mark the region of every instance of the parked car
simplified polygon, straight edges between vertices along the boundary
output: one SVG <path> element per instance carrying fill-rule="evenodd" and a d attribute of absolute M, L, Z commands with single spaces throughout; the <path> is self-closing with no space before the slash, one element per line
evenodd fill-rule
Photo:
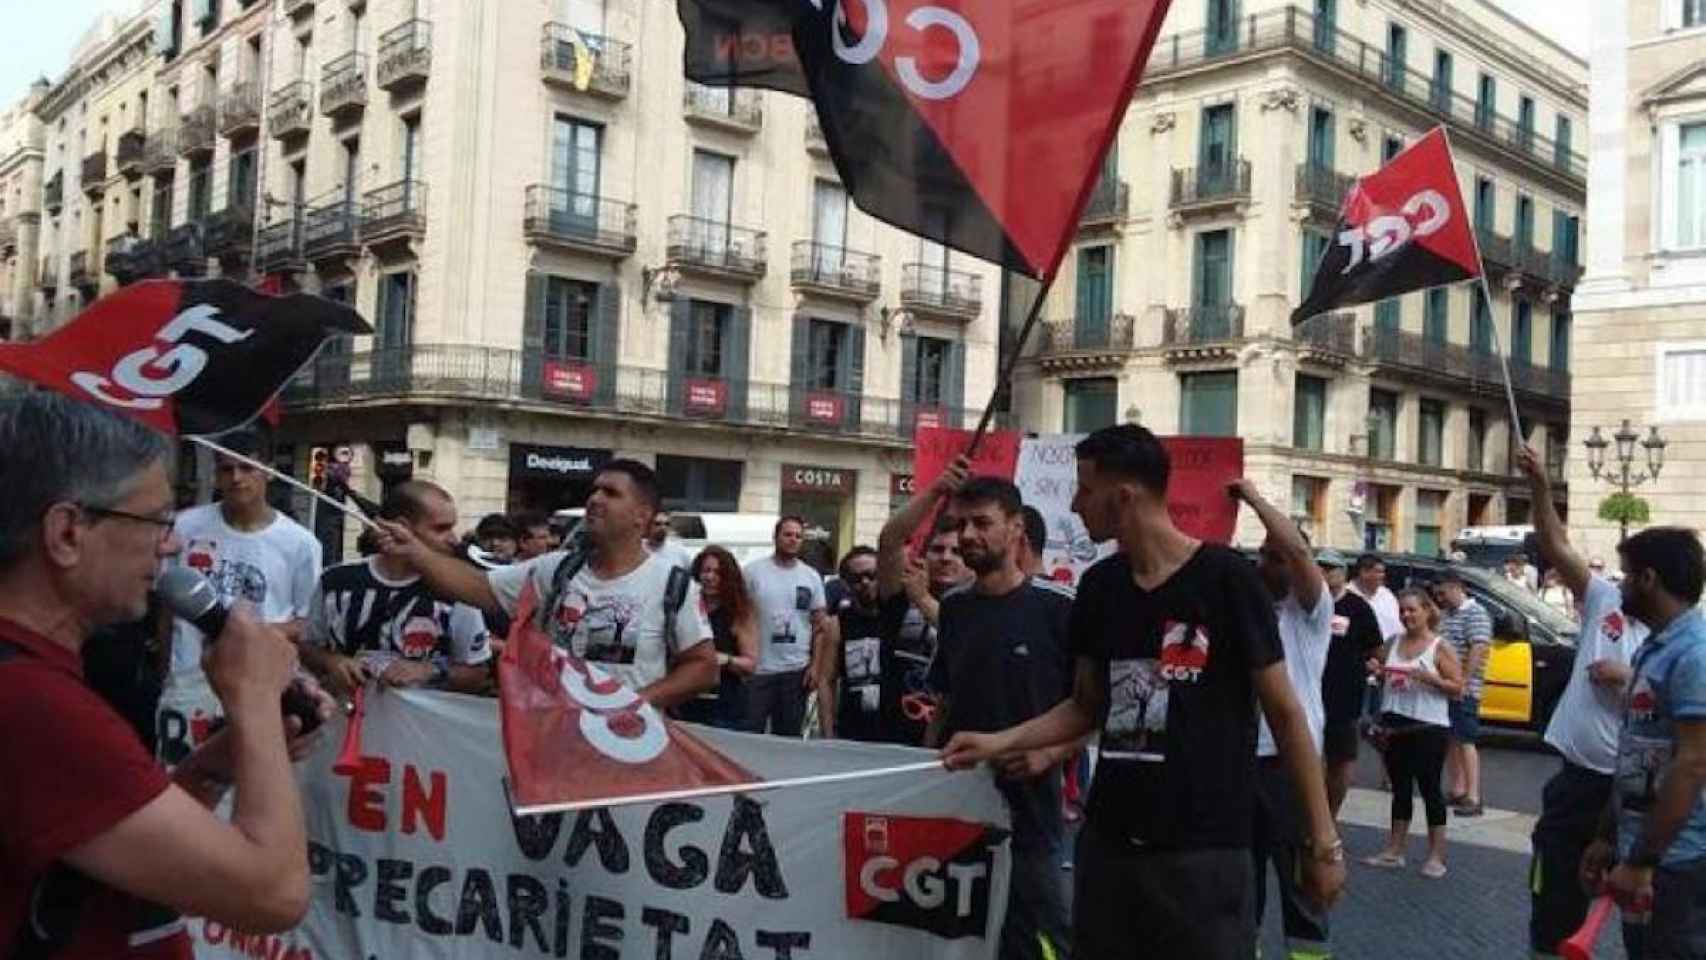
<path fill-rule="evenodd" d="M 1449 567 L 1460 574 L 1470 595 L 1486 608 L 1494 624 L 1494 635 L 1485 677 L 1480 713 L 1483 723 L 1543 733 L 1574 666 L 1578 626 L 1566 615 L 1540 601 L 1538 597 L 1505 579 L 1498 571 L 1419 555 L 1377 553 L 1386 566 L 1387 585 L 1395 592 L 1409 586 L 1432 586 Z M 1254 551 L 1245 551 L 1254 562 Z"/>

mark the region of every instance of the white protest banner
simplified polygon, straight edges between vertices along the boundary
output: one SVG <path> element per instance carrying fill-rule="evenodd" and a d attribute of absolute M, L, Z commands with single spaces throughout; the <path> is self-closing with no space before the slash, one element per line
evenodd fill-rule
<path fill-rule="evenodd" d="M 280 936 L 250 936 L 201 919 L 189 921 L 199 960 L 364 960 L 374 958 L 572 958 L 579 960 L 788 960 L 867 957 L 990 960 L 1002 922 L 1009 877 L 1008 813 L 988 774 L 935 771 L 749 794 L 513 819 L 508 806 L 495 700 L 407 690 L 368 696 L 359 773 L 340 777 L 331 770 L 344 731 L 340 720 L 329 725 L 322 747 L 299 769 L 310 839 L 311 905 L 302 926 Z M 928 758 L 927 752 L 891 746 L 764 737 L 693 728 L 706 742 L 766 780 L 883 767 Z"/>
<path fill-rule="evenodd" d="M 1072 511 L 1071 505 L 1077 486 L 1075 446 L 1084 436 L 1076 434 L 1025 437 L 1020 446 L 1014 479 L 1024 503 L 1035 508 L 1041 513 L 1047 528 L 1047 543 L 1042 555 L 1043 575 L 1074 587 L 1086 569 L 1118 548 L 1113 540 L 1099 546 L 1089 538 L 1081 519 Z"/>

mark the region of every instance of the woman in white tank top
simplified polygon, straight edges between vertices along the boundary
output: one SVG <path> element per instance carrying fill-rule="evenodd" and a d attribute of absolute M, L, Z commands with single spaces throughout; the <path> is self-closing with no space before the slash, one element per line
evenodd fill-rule
<path fill-rule="evenodd" d="M 1383 755 L 1392 790 L 1391 831 L 1385 849 L 1363 861 L 1372 866 L 1399 868 L 1405 865 L 1405 850 L 1413 807 L 1412 789 L 1421 794 L 1428 818 L 1428 856 L 1421 869 L 1424 876 L 1436 879 L 1445 875 L 1444 857 L 1446 806 L 1440 784 L 1444 763 L 1449 725 L 1448 702 L 1463 691 L 1463 675 L 1453 651 L 1434 633 L 1441 615 L 1427 592 L 1412 587 L 1398 595 L 1404 634 L 1392 641 L 1384 663 L 1371 657 L 1368 669 L 1383 676 L 1383 689 L 1381 726 L 1387 731 L 1387 745 Z"/>

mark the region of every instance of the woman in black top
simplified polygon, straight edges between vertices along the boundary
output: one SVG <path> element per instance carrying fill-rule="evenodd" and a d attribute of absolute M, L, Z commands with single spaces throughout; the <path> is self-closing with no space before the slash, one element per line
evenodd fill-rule
<path fill-rule="evenodd" d="M 713 545 L 701 551 L 692 564 L 692 574 L 701 587 L 703 600 L 712 629 L 721 681 L 717 692 L 693 702 L 683 713 L 683 718 L 736 730 L 744 713 L 744 679 L 755 671 L 759 654 L 757 623 L 739 564 L 725 548 Z"/>

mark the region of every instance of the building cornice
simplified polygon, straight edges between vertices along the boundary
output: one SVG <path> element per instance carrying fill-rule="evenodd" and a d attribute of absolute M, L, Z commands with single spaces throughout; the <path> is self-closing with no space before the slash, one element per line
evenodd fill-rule
<path fill-rule="evenodd" d="M 33 159 L 37 162 L 45 162 L 45 151 L 38 147 L 28 147 L 19 149 L 0 159 L 0 176 L 6 175 L 14 169 L 27 163 Z"/>
<path fill-rule="evenodd" d="M 34 110 L 45 121 L 54 120 L 86 96 L 119 81 L 121 73 L 127 73 L 144 64 L 152 56 L 153 38 L 152 22 L 145 16 L 137 16 L 103 47 L 73 66 L 69 75 L 51 88 Z"/>

